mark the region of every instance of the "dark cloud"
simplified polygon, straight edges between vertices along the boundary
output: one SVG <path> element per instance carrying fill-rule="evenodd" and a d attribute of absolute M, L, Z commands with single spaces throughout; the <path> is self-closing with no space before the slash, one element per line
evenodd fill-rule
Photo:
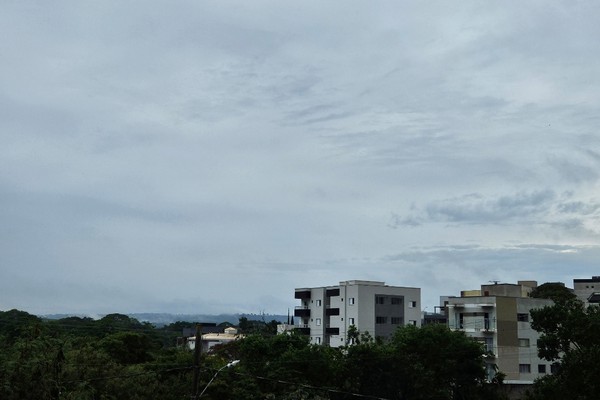
<path fill-rule="evenodd" d="M 555 192 L 551 190 L 530 192 L 521 192 L 508 196 L 501 196 L 494 198 L 489 198 L 477 193 L 469 194 L 458 197 L 432 202 L 424 206 L 422 210 L 418 210 L 416 215 L 410 215 L 406 217 L 393 216 L 393 226 L 405 225 L 416 226 L 426 222 L 443 222 L 463 224 L 498 224 L 509 223 L 513 220 L 522 219 L 532 220 L 550 211 L 556 196 Z"/>

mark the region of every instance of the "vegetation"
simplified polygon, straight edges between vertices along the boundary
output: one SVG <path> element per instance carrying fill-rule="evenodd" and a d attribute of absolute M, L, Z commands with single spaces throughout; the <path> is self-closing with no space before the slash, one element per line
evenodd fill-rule
<path fill-rule="evenodd" d="M 556 372 L 537 381 L 532 392 L 529 397 L 533 400 L 544 399 L 548 400 L 561 399 L 583 400 L 600 398 L 600 382 L 598 378 L 598 361 L 600 357 L 600 307 L 596 306 L 586 307 L 580 300 L 573 299 L 557 302 L 553 305 L 537 310 L 532 310 L 532 327 L 541 333 L 538 345 L 539 356 L 554 363 L 558 367 Z"/>
<path fill-rule="evenodd" d="M 556 302 L 563 302 L 572 300 L 576 299 L 576 296 L 571 289 L 567 288 L 563 283 L 557 282 L 547 282 L 533 289 L 531 293 L 530 292 L 530 297 L 537 298 L 550 299 Z"/>
<path fill-rule="evenodd" d="M 390 341 L 381 343 L 372 339 L 367 333 L 353 332 L 355 341 L 340 349 L 313 345 L 302 335 L 273 335 L 271 323 L 259 324 L 246 320 L 241 323 L 250 333 L 243 339 L 216 348 L 209 354 L 203 354 L 200 361 L 200 388 L 205 388 L 213 376 L 218 375 L 201 398 L 206 399 L 267 399 L 302 400 L 391 399 L 399 400 L 442 399 L 494 399 L 499 397 L 497 385 L 487 384 L 484 377 L 483 351 L 480 345 L 458 332 L 453 332 L 440 325 L 400 328 Z M 45 399 L 120 400 L 158 398 L 167 400 L 190 398 L 194 372 L 192 352 L 175 346 L 174 336 L 185 324 L 180 322 L 160 329 L 120 314 L 112 314 L 97 321 L 87 318 L 68 318 L 47 322 L 21 311 L 12 310 L 0 313 L 0 399 L 7 400 L 30 398 Z M 241 360 L 234 368 L 223 368 L 230 360 Z"/>

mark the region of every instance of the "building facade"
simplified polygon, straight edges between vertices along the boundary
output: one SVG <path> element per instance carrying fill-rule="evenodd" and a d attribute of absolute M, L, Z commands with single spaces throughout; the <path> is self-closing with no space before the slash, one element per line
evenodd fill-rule
<path fill-rule="evenodd" d="M 204 353 L 210 352 L 214 346 L 229 343 L 233 341 L 238 340 L 244 337 L 244 335 L 238 333 L 237 328 L 231 327 L 226 327 L 223 332 L 217 332 L 203 333 L 201 337 L 201 351 Z M 196 345 L 196 336 L 192 336 L 187 338 L 185 344 L 189 350 L 194 350 Z"/>
<path fill-rule="evenodd" d="M 600 303 L 600 276 L 592 276 L 592 278 L 582 279 L 574 279 L 573 284 L 574 292 L 578 299 L 585 303 L 587 305 Z"/>
<path fill-rule="evenodd" d="M 552 372 L 555 366 L 538 357 L 537 341 L 540 334 L 531 328 L 530 310 L 554 304 L 551 300 L 527 297 L 536 284 L 532 281 L 521 281 L 517 284 L 502 284 L 482 285 L 481 290 L 461 292 L 461 297 L 449 297 L 445 306 L 449 329 L 463 331 L 467 335 L 482 343 L 488 352 L 486 359 L 488 378 L 492 378 L 497 371 L 505 373 L 505 383 L 519 385 L 532 384 L 534 380 Z"/>
<path fill-rule="evenodd" d="M 301 305 L 295 308 L 294 313 L 297 323 L 296 328 L 299 332 L 310 335 L 311 343 L 321 344 L 337 347 L 347 344 L 349 327 L 354 326 L 362 333 L 368 333 L 375 338 L 388 339 L 399 326 L 408 325 L 421 326 L 421 303 L 420 288 L 389 286 L 383 282 L 373 281 L 351 280 L 341 282 L 335 286 L 295 289 L 295 298 L 301 301 Z"/>

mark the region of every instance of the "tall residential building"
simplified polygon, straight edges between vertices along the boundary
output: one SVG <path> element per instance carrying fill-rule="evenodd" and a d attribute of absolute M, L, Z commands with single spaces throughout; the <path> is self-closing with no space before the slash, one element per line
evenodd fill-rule
<path fill-rule="evenodd" d="M 540 334 L 531 328 L 530 310 L 554 304 L 551 300 L 527 297 L 537 283 L 533 281 L 519 281 L 518 284 L 500 284 L 482 285 L 480 290 L 461 292 L 461 297 L 449 297 L 445 308 L 448 316 L 448 325 L 450 329 L 462 331 L 467 335 L 481 342 L 489 353 L 486 359 L 488 377 L 492 378 L 496 371 L 506 374 L 505 383 L 516 385 L 531 384 L 536 379 L 552 372 L 553 366 L 549 362 L 538 358 L 537 340 Z"/>
<path fill-rule="evenodd" d="M 294 314 L 297 324 L 297 330 L 305 334 L 310 335 L 311 343 L 322 344 L 337 347 L 345 345 L 348 338 L 347 334 L 350 326 L 354 326 L 362 333 L 368 333 L 375 338 L 388 339 L 399 326 L 406 325 L 412 325 L 421 326 L 421 310 L 420 288 L 389 286 L 383 282 L 373 281 L 352 280 L 341 282 L 336 286 L 309 288 L 295 288 L 295 298 L 301 300 L 301 305 L 296 307 Z"/>
<path fill-rule="evenodd" d="M 578 299 L 582 301 L 587 305 L 600 303 L 600 276 L 592 276 L 592 279 L 574 279 L 573 284 L 574 292 Z"/>

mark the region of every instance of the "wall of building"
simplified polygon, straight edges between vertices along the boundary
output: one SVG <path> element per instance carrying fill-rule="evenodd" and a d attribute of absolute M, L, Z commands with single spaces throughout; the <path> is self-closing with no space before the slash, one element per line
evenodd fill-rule
<path fill-rule="evenodd" d="M 419 326 L 421 322 L 421 312 L 420 289 L 394 286 L 386 286 L 384 282 L 368 281 L 345 281 L 336 286 L 296 289 L 296 292 L 310 293 L 310 298 L 301 298 L 301 306 L 296 308 L 295 316 L 302 331 L 310 335 L 312 343 L 323 344 L 338 347 L 346 344 L 349 327 L 353 325 L 362 333 L 368 333 L 374 337 L 389 338 L 398 327 L 403 325 L 412 324 Z M 378 296 L 382 298 L 382 304 L 377 303 Z"/>
<path fill-rule="evenodd" d="M 590 279 L 574 279 L 573 282 L 574 293 L 579 299 L 585 303 L 587 303 L 588 299 L 592 294 L 596 293 L 600 293 L 600 276 L 594 276 Z"/>
<path fill-rule="evenodd" d="M 491 365 L 495 363 L 500 371 L 506 374 L 506 382 L 519 383 L 532 383 L 534 379 L 543 376 L 551 371 L 549 363 L 537 357 L 537 340 L 540 334 L 531 328 L 530 310 L 552 304 L 551 300 L 530 298 L 521 296 L 528 291 L 514 286 L 508 288 L 504 285 L 488 285 L 494 287 L 499 286 L 497 293 L 509 293 L 515 296 L 489 296 L 449 298 L 447 307 L 448 325 L 451 329 L 462 330 L 469 336 L 483 343 L 494 355 L 485 359 Z M 482 285 L 482 293 L 485 292 L 486 285 Z M 494 368 L 489 368 L 491 374 Z"/>

